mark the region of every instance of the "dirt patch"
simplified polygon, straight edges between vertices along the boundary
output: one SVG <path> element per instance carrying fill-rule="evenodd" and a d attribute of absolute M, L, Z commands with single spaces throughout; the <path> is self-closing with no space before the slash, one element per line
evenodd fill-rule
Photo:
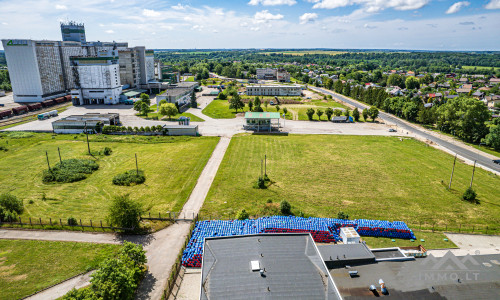
<path fill-rule="evenodd" d="M 8 278 L 8 280 L 12 282 L 13 281 L 18 281 L 25 280 L 27 278 L 27 274 L 21 274 L 23 275 L 18 275 Z"/>
<path fill-rule="evenodd" d="M 302 102 L 307 103 L 307 102 L 311 102 L 311 100 L 309 99 L 306 99 L 302 100 Z"/>
<path fill-rule="evenodd" d="M 15 268 L 16 264 L 12 264 L 14 265 L 4 266 L 0 266 L 0 273 L 4 274 L 5 273 L 9 273 L 7 272 Z"/>
<path fill-rule="evenodd" d="M 345 205 L 350 205 L 355 203 L 353 201 L 343 200 L 342 199 L 342 204 Z"/>
<path fill-rule="evenodd" d="M 328 100 L 323 100 L 320 102 L 327 103 L 328 103 Z"/>

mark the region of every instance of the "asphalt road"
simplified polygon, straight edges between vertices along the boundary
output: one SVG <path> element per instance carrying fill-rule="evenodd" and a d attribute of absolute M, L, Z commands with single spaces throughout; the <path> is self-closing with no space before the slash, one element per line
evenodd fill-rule
<path fill-rule="evenodd" d="M 477 161 L 478 164 L 490 169 L 500 172 L 500 165 L 493 163 L 491 157 L 482 154 L 481 151 L 473 151 L 452 143 L 433 135 L 427 133 L 423 130 L 409 125 L 404 121 L 390 114 L 380 112 L 379 117 L 383 120 L 397 125 L 398 129 L 402 129 L 414 133 L 447 149 L 470 161 Z M 369 108 L 369 106 L 341 95 L 339 95 L 327 90 L 311 86 L 308 87 L 312 89 L 330 95 L 335 98 L 359 109 Z"/>

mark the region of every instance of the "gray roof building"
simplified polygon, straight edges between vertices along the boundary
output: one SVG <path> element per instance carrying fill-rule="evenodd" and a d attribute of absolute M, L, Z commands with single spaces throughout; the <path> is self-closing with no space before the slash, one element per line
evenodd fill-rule
<path fill-rule="evenodd" d="M 206 238 L 204 245 L 200 299 L 341 299 L 340 294 L 311 236 L 307 234 L 268 234 Z"/>

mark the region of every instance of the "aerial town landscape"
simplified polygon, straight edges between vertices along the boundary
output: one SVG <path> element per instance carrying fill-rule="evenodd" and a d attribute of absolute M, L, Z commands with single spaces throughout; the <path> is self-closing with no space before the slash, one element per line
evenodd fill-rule
<path fill-rule="evenodd" d="M 500 27 L 500 0 L 461 1 L 451 0 L 259 0 L 203 2 L 158 0 L 146 1 L 14 1 L 0 0 L 0 177 L 0 300 L 21 299 L 361 299 L 373 298 L 412 299 L 500 299 L 500 43 L 493 33 Z"/>

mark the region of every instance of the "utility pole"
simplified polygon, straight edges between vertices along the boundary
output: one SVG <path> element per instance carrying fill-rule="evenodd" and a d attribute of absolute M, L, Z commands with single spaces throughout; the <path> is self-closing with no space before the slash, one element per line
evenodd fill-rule
<path fill-rule="evenodd" d="M 46 150 L 46 157 L 49 171 L 51 171 L 49 160 L 48 156 L 48 152 Z"/>
<path fill-rule="evenodd" d="M 60 164 L 62 165 L 62 161 L 60 152 L 60 148 L 58 146 L 58 152 L 60 160 Z"/>
<path fill-rule="evenodd" d="M 472 175 L 470 184 L 470 188 L 472 188 L 473 181 L 475 170 L 476 161 L 474 161 L 474 163 Z"/>
<path fill-rule="evenodd" d="M 457 155 L 455 155 L 454 163 L 453 166 L 450 180 L 448 189 L 451 189 L 452 180 L 453 178 L 454 170 L 456 162 Z"/>
<path fill-rule="evenodd" d="M 265 157 L 264 172 L 265 176 L 267 176 L 267 155 L 266 153 Z"/>
<path fill-rule="evenodd" d="M 89 155 L 92 155 L 90 149 L 89 141 L 88 136 L 87 122 L 85 120 L 85 128 L 87 143 L 88 147 L 88 151 Z"/>
<path fill-rule="evenodd" d="M 263 170 L 263 160 L 261 160 L 261 171 L 260 178 L 264 177 L 262 176 Z"/>
<path fill-rule="evenodd" d="M 137 154 L 135 154 L 136 166 L 136 171 L 138 177 L 139 174 L 138 167 Z"/>

